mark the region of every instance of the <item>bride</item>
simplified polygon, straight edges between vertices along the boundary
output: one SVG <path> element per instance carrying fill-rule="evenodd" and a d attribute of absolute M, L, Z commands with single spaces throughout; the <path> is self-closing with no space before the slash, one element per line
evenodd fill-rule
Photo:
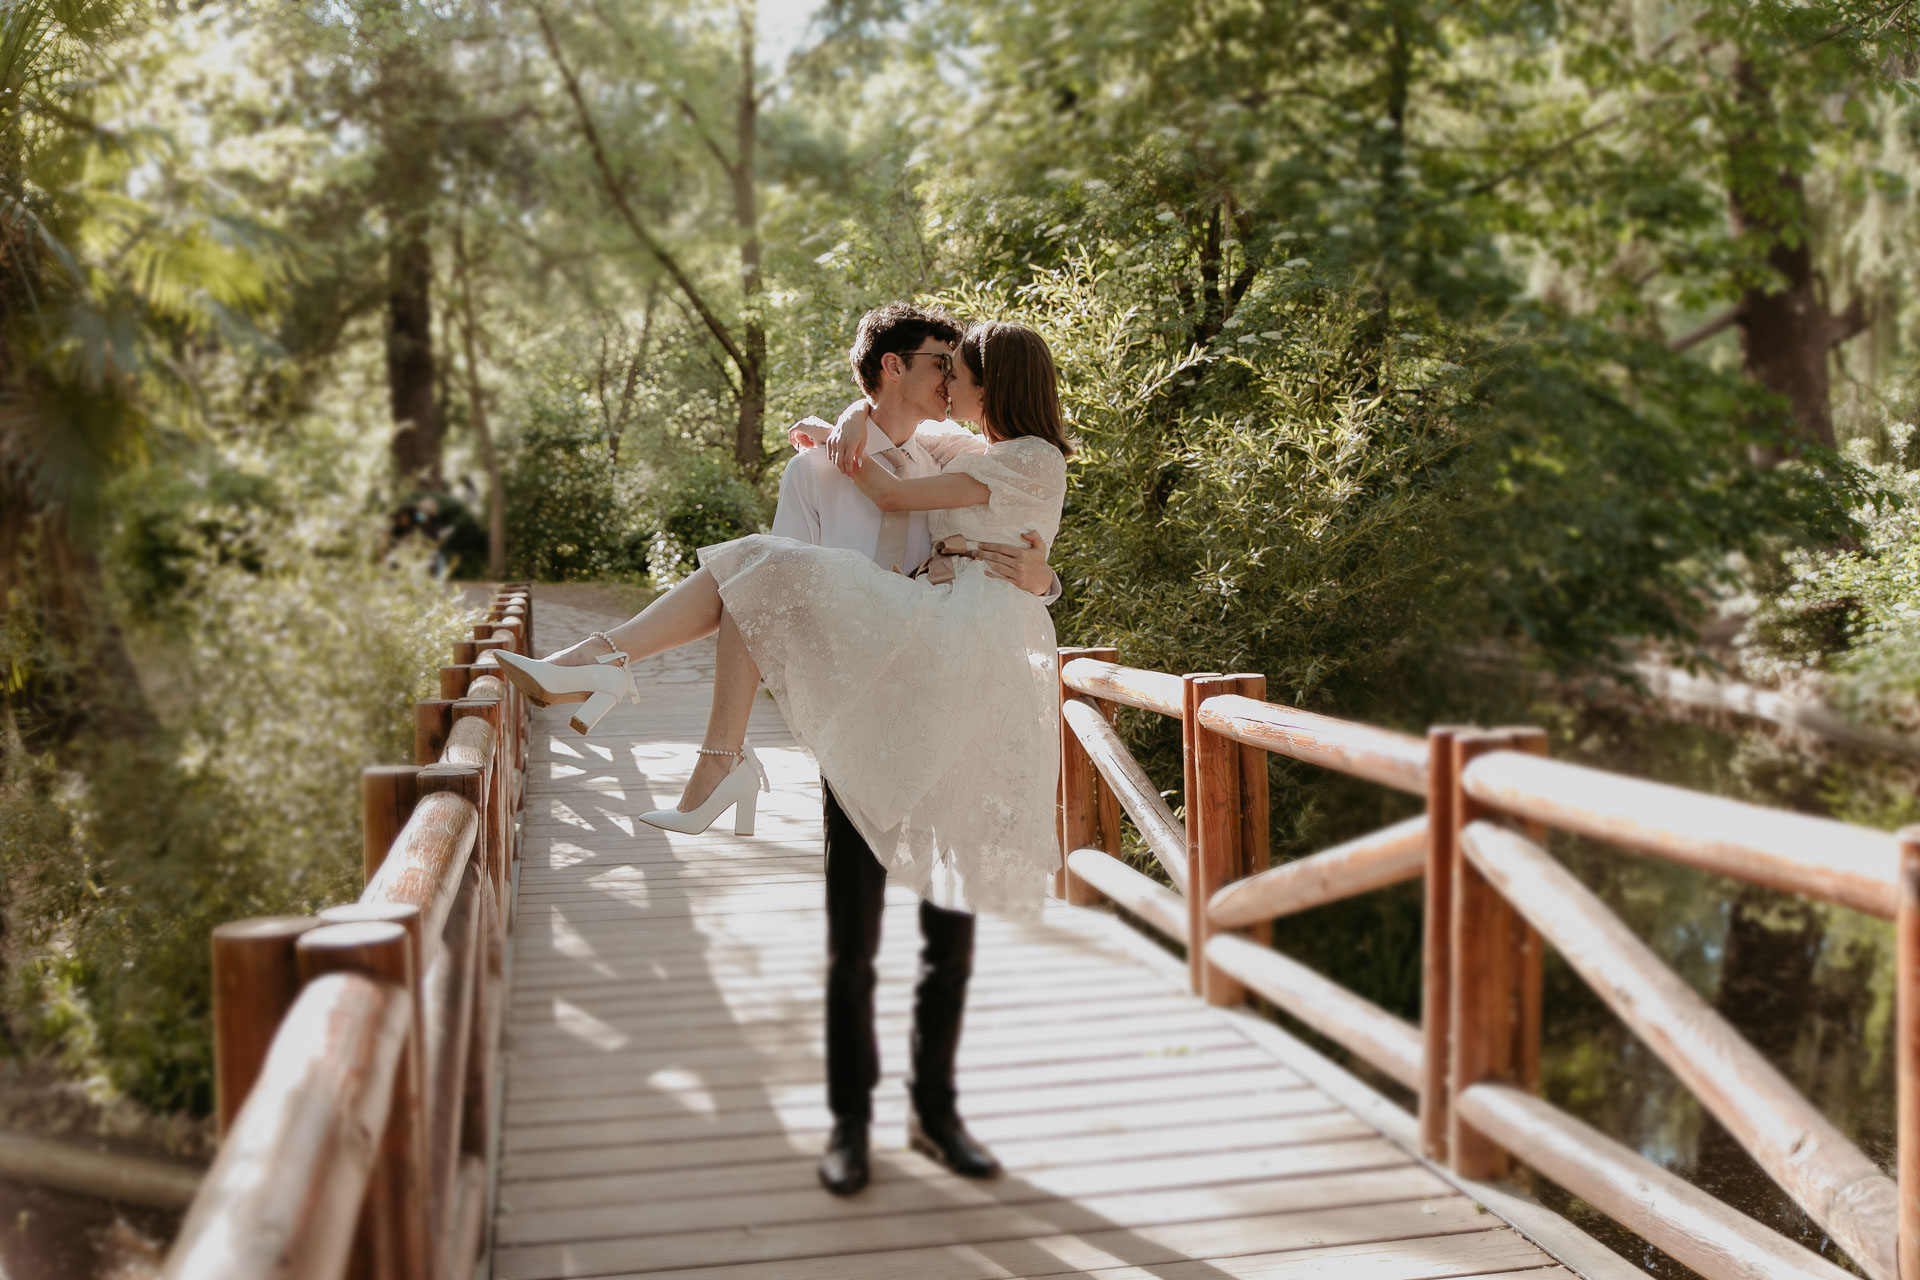
<path fill-rule="evenodd" d="M 642 815 L 652 826 L 697 833 L 733 807 L 736 834 L 751 834 L 764 772 L 742 738 L 753 692 L 764 678 L 797 738 L 809 748 L 842 807 L 892 877 L 941 908 L 1025 913 L 1038 909 L 1044 876 L 1059 860 L 1054 825 L 1058 702 L 1055 637 L 1045 604 L 969 557 L 981 541 L 1016 542 L 1031 529 L 1049 544 L 1058 530 L 1071 444 L 1064 429 L 1052 356 L 1038 333 L 1014 324 L 982 324 L 963 335 L 953 367 L 952 416 L 979 422 L 989 443 L 984 451 L 952 457 L 937 476 L 902 480 L 870 460 L 857 461 L 853 482 L 882 512 L 927 511 L 936 554 L 909 577 L 858 553 L 760 534 L 701 549 L 701 568 L 629 621 L 540 661 L 500 651 L 496 657 L 515 684 L 539 703 L 586 698 L 572 725 L 584 734 L 631 688 L 626 664 L 726 629 L 717 669 L 714 724 L 728 726 L 729 738 L 700 747 L 702 756 L 730 758 L 732 768 L 704 793 L 699 770 L 677 808 Z"/>

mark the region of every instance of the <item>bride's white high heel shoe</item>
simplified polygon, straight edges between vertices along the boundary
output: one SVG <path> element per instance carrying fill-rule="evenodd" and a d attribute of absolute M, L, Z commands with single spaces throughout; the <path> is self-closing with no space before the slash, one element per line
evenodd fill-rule
<path fill-rule="evenodd" d="M 702 834 L 728 807 L 735 807 L 734 835 L 751 836 L 754 832 L 758 793 L 770 790 L 770 783 L 763 768 L 750 747 L 743 745 L 739 752 L 699 747 L 699 754 L 737 756 L 738 760 L 705 801 L 694 810 L 663 809 L 640 814 L 641 821 L 660 829 L 687 834 Z"/>
<path fill-rule="evenodd" d="M 570 725 L 580 734 L 588 734 L 602 717 L 623 698 L 633 695 L 627 654 L 615 647 L 603 632 L 592 635 L 606 642 L 612 651 L 587 665 L 563 666 L 497 649 L 493 656 L 508 679 L 538 705 L 574 701 L 586 696 L 570 719 Z"/>

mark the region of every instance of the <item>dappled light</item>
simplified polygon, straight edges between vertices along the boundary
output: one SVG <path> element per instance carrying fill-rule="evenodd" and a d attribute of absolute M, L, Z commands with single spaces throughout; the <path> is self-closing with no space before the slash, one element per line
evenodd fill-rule
<path fill-rule="evenodd" d="M 0 1276 L 252 1280 L 279 1267 L 424 1280 L 601 1277 L 1465 1277 L 1920 1280 L 1920 5 L 1911 0 L 272 0 L 11 0 L 0 7 L 0 1195 Z"/>

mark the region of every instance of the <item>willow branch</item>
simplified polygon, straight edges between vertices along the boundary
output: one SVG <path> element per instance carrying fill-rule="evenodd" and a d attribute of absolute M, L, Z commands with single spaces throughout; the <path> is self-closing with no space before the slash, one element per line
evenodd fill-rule
<path fill-rule="evenodd" d="M 545 6 L 535 3 L 534 9 L 548 52 L 563 78 L 603 186 L 615 208 L 641 245 L 654 257 L 673 280 L 688 303 L 734 364 L 744 373 L 748 365 L 744 354 L 683 267 L 639 219 L 614 171 L 575 74 L 563 56 Z"/>

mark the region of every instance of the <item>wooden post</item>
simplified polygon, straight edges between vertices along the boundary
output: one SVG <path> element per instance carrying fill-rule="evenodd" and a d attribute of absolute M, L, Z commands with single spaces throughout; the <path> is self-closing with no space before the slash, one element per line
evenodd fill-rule
<path fill-rule="evenodd" d="M 224 1138 L 259 1075 L 280 1022 L 297 997 L 300 985 L 295 962 L 296 940 L 318 923 L 310 917 L 276 916 L 221 923 L 214 928 L 211 939 L 216 1133 Z"/>
<path fill-rule="evenodd" d="M 472 680 L 475 676 L 475 668 L 471 666 L 449 664 L 441 666 L 438 671 L 439 685 L 439 694 L 442 699 L 456 700 L 464 697 Z"/>
<path fill-rule="evenodd" d="M 502 586 L 509 604 L 517 602 L 523 606 L 525 612 L 526 624 L 522 639 L 526 647 L 526 656 L 533 656 L 538 652 L 534 647 L 533 630 L 532 583 L 509 583 Z"/>
<path fill-rule="evenodd" d="M 511 779 L 503 766 L 508 751 L 506 703 L 503 699 L 474 699 L 458 701 L 452 710 L 455 720 L 471 717 L 482 719 L 492 729 L 493 749 L 481 783 L 485 803 L 474 801 L 483 814 L 482 838 L 477 847 L 497 898 L 503 893 L 507 868 L 505 853 L 505 831 L 510 820 L 505 783 Z"/>
<path fill-rule="evenodd" d="M 1246 744 L 1236 744 L 1239 750 L 1240 778 L 1240 865 L 1232 878 L 1243 879 L 1267 870 L 1271 861 L 1268 751 Z M 1266 678 L 1263 674 L 1241 673 L 1232 677 L 1237 683 L 1236 694 L 1262 701 L 1266 700 Z M 1264 945 L 1272 944 L 1272 921 L 1265 921 L 1251 928 L 1250 934 Z"/>
<path fill-rule="evenodd" d="M 418 907 L 410 903 L 387 902 L 364 903 L 356 902 L 327 907 L 321 910 L 315 919 L 324 924 L 390 923 L 399 925 L 406 931 L 416 972 L 416 984 L 412 992 L 415 1002 L 415 1020 L 418 1025 L 426 1005 L 424 999 L 424 968 L 434 944 L 422 936 L 422 918 Z"/>
<path fill-rule="evenodd" d="M 1450 1057 L 1452 898 L 1456 829 L 1452 813 L 1455 794 L 1455 740 L 1463 730 L 1454 726 L 1435 726 L 1428 732 L 1427 844 L 1424 877 L 1422 992 L 1422 1024 L 1423 1054 L 1418 1106 L 1422 1154 L 1438 1162 L 1447 1160 L 1449 1115 L 1448 1070 Z"/>
<path fill-rule="evenodd" d="M 412 813 L 417 795 L 415 781 L 420 767 L 416 765 L 399 766 L 372 766 L 362 770 L 363 828 L 363 884 L 371 881 L 384 861 L 394 840 Z"/>
<path fill-rule="evenodd" d="M 425 766 L 437 763 L 444 748 L 447 736 L 451 730 L 453 701 L 445 699 L 431 699 L 415 702 L 415 739 L 414 743 L 415 765 Z"/>
<path fill-rule="evenodd" d="M 375 1275 L 403 1280 L 430 1280 L 433 1254 L 429 1220 L 430 1189 L 426 1179 L 425 1116 L 422 1093 L 423 1057 L 416 1003 L 415 1022 L 396 1074 L 386 1130 L 362 1215 L 360 1234 L 367 1247 L 355 1252 L 370 1262 Z M 411 993 L 418 993 L 417 959 L 405 925 L 387 920 L 323 925 L 304 934 L 296 946 L 297 965 L 303 982 L 334 972 L 359 972 L 394 983 Z"/>
<path fill-rule="evenodd" d="M 1448 1100 L 1448 1151 L 1453 1169 L 1464 1177 L 1485 1180 L 1507 1176 L 1512 1166 L 1510 1155 L 1463 1122 L 1456 1102 L 1465 1088 L 1491 1079 L 1527 1089 L 1537 1076 L 1539 1047 L 1540 945 L 1538 937 L 1460 851 L 1458 832 L 1488 813 L 1461 788 L 1460 777 L 1472 759 L 1496 750 L 1540 751 L 1545 737 L 1536 729 L 1461 732 L 1454 737 L 1451 868 L 1452 904 Z"/>
<path fill-rule="evenodd" d="M 1062 717 L 1060 724 L 1060 769 L 1058 815 L 1062 862 L 1054 877 L 1054 894 L 1075 905 L 1089 905 L 1099 901 L 1101 895 L 1091 886 L 1075 877 L 1065 863 L 1068 855 L 1077 848 L 1094 847 L 1117 853 L 1117 846 L 1102 825 L 1101 793 L 1104 789 L 1096 769 L 1077 736 Z M 1076 658 L 1093 658 L 1106 661 L 1117 661 L 1116 649 L 1068 648 L 1058 650 L 1059 670 Z M 1062 681 L 1059 690 L 1062 704 L 1077 695 Z"/>
<path fill-rule="evenodd" d="M 422 770 L 417 784 L 422 797 L 435 792 L 451 792 L 461 796 L 474 806 L 478 817 L 478 828 L 471 858 L 479 864 L 492 885 L 495 881 L 495 872 L 488 859 L 488 851 L 492 835 L 492 816 L 487 802 L 487 781 L 482 769 L 466 765 L 434 765 Z M 506 926 L 504 920 L 493 922 L 493 931 L 503 933 Z"/>
<path fill-rule="evenodd" d="M 1200 698 L 1196 682 L 1217 677 L 1219 673 L 1190 673 L 1182 676 L 1182 755 L 1183 765 L 1182 798 L 1187 865 L 1188 955 L 1191 990 L 1197 995 L 1204 995 L 1203 971 L 1201 955 L 1204 940 L 1206 899 L 1200 892 L 1198 825 L 1196 818 L 1196 800 L 1199 790 L 1197 777 L 1200 728 L 1197 717 Z"/>
<path fill-rule="evenodd" d="M 499 1046 L 506 999 L 504 980 L 505 951 L 504 904 L 494 900 L 484 878 L 479 881 L 474 935 L 471 950 L 472 978 L 471 1041 L 467 1054 L 466 1084 L 462 1126 L 462 1151 L 485 1158 L 491 1148 Z"/>
<path fill-rule="evenodd" d="M 479 650 L 477 641 L 454 641 L 452 645 L 453 661 L 454 665 L 471 665 L 476 662 Z"/>
<path fill-rule="evenodd" d="M 1198 726 L 1197 709 L 1209 697 L 1240 692 L 1240 676 L 1203 676 L 1187 678 L 1187 710 L 1192 731 L 1194 790 L 1188 795 L 1187 820 L 1191 846 L 1195 851 L 1189 879 L 1190 916 L 1189 951 L 1195 989 L 1212 1005 L 1240 1004 L 1246 995 L 1242 985 L 1205 960 L 1206 943 L 1213 931 L 1207 908 L 1214 894 L 1236 878 L 1243 861 L 1242 835 L 1240 743 Z"/>
<path fill-rule="evenodd" d="M 1515 1012 L 1518 1055 L 1515 1082 L 1522 1089 L 1537 1094 L 1540 1080 L 1543 987 L 1544 983 L 1544 942 L 1537 929 L 1515 912 L 1515 922 L 1518 928 L 1518 962 L 1520 975 Z M 1511 749 L 1545 757 L 1548 747 L 1546 730 L 1522 726 L 1504 730 Z M 1529 839 L 1544 847 L 1549 836 L 1545 825 L 1538 822 L 1523 822 L 1522 829 Z"/>
<path fill-rule="evenodd" d="M 1899 1212 L 1898 1227 L 1898 1267 L 1901 1280 L 1920 1279 L 1920 826 L 1909 826 L 1900 832 L 1899 892 L 1896 931 L 1896 1025 L 1895 1042 L 1897 1085 L 1896 1153 Z"/>

